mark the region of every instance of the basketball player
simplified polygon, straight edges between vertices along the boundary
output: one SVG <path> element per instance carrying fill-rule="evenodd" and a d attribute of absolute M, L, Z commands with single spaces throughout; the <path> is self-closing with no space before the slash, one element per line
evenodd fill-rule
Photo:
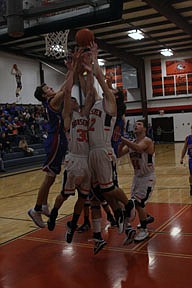
<path fill-rule="evenodd" d="M 112 85 L 113 81 L 112 80 L 112 76 L 111 74 L 106 77 L 106 82 L 109 88 L 115 96 L 117 108 L 117 116 L 116 121 L 114 127 L 113 133 L 111 141 L 116 157 L 118 157 L 118 146 L 121 141 L 121 136 L 124 136 L 125 120 L 125 116 L 126 106 L 124 102 L 124 97 L 123 92 L 118 89 L 114 89 Z M 118 188 L 118 178 L 117 171 L 116 162 L 113 162 L 113 171 L 114 183 Z"/>
<path fill-rule="evenodd" d="M 54 206 L 52 210 L 47 224 L 50 231 L 54 229 L 58 211 L 64 201 L 66 201 L 70 195 L 75 195 L 75 190 L 78 189 L 78 199 L 75 205 L 72 220 L 67 223 L 66 241 L 71 244 L 74 233 L 77 227 L 77 223 L 84 205 L 86 198 L 90 191 L 91 179 L 91 175 L 88 166 L 89 145 L 88 144 L 88 117 L 90 109 L 93 104 L 93 98 L 94 94 L 92 92 L 93 78 L 91 69 L 82 63 L 84 67 L 83 72 L 86 70 L 87 74 L 86 78 L 85 105 L 81 109 L 76 99 L 70 95 L 67 95 L 64 100 L 64 108 L 63 112 L 64 126 L 68 140 L 68 153 L 65 158 L 65 168 L 61 193 L 57 197 Z M 80 84 L 83 82 L 82 75 L 79 75 Z M 80 57 L 78 61 L 82 61 Z M 81 86 L 85 86 L 84 82 Z"/>
<path fill-rule="evenodd" d="M 138 234 L 135 236 L 137 230 L 133 230 L 129 221 L 125 230 L 126 235 L 125 244 L 130 244 L 133 240 L 138 241 L 142 241 L 147 238 L 149 234 L 147 228 L 147 224 L 151 223 L 149 219 L 145 208 L 146 204 L 150 197 L 153 191 L 155 183 L 154 162 L 154 144 L 152 140 L 148 137 L 146 137 L 146 124 L 144 120 L 136 120 L 134 131 L 135 135 L 135 140 L 133 141 L 128 140 L 128 139 L 121 136 L 122 142 L 119 146 L 118 150 L 119 156 L 123 156 L 128 152 L 134 169 L 134 175 L 131 190 L 131 198 L 134 203 L 139 216 L 141 226 Z"/>
<path fill-rule="evenodd" d="M 22 74 L 17 65 L 18 64 L 14 64 L 11 70 L 11 74 L 14 75 L 15 75 L 16 83 L 17 84 L 16 91 L 16 97 L 19 97 L 20 93 L 20 92 L 22 88 L 21 78 Z"/>
<path fill-rule="evenodd" d="M 111 143 L 111 139 L 116 119 L 117 111 L 115 96 L 111 91 L 106 83 L 102 70 L 99 66 L 97 56 L 98 52 L 96 43 L 92 43 L 90 47 L 93 55 L 94 69 L 94 73 L 103 91 L 104 98 L 102 98 L 97 95 L 95 96 L 96 101 L 91 109 L 89 117 L 89 129 L 88 133 L 90 150 L 89 157 L 89 165 L 92 176 L 92 185 L 94 193 L 96 195 L 101 193 L 113 209 L 119 228 L 119 232 L 123 232 L 123 214 L 121 209 L 119 208 L 118 201 L 124 204 L 127 217 L 130 217 L 132 209 L 134 211 L 134 205 L 132 201 L 128 201 L 128 199 L 124 192 L 119 188 L 115 187 L 113 181 L 112 162 L 115 158 L 115 157 Z M 95 196 L 91 201 L 92 211 L 93 237 L 95 242 L 94 251 L 95 254 L 99 252 L 106 244 L 101 234 L 101 214 L 100 203 Z"/>
<path fill-rule="evenodd" d="M 84 223 L 77 228 L 77 231 L 80 233 L 87 231 L 91 228 L 91 224 L 89 218 L 89 212 L 91 204 L 90 197 L 91 197 L 91 193 L 90 195 L 86 200 L 84 206 Z M 116 220 L 115 220 L 110 207 L 106 200 L 101 196 L 103 195 L 99 195 L 100 197 L 100 199 L 98 199 L 100 202 L 107 216 L 107 219 L 110 223 L 111 227 L 113 227 L 117 226 Z"/>
<path fill-rule="evenodd" d="M 42 228 L 46 227 L 42 219 L 42 213 L 49 217 L 49 211 L 47 206 L 47 202 L 49 191 L 55 180 L 56 176 L 60 173 L 62 161 L 66 153 L 67 147 L 67 140 L 64 131 L 64 126 L 63 122 L 62 113 L 64 97 L 67 94 L 71 95 L 71 81 L 73 81 L 73 71 L 68 71 L 66 80 L 58 92 L 55 92 L 52 88 L 45 84 L 37 87 L 34 95 L 36 99 L 42 102 L 43 106 L 46 108 L 48 115 L 49 122 L 48 131 L 48 136 L 46 140 L 45 139 L 46 160 L 43 166 L 43 169 L 46 173 L 45 177 L 41 185 L 39 190 L 35 207 L 30 209 L 27 213 L 38 227 Z"/>
<path fill-rule="evenodd" d="M 189 175 L 190 190 L 190 194 L 192 197 L 192 125 L 191 128 L 191 134 L 189 135 L 185 138 L 185 142 L 182 150 L 180 163 L 183 164 L 183 160 L 186 153 L 187 152 L 189 159 L 188 161 L 189 165 L 189 169 L 190 177 Z"/>

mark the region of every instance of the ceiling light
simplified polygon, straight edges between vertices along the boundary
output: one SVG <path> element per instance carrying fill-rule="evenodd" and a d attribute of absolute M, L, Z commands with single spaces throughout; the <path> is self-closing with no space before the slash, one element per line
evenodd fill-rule
<path fill-rule="evenodd" d="M 159 52 L 163 55 L 166 56 L 172 56 L 173 55 L 173 51 L 170 49 L 163 49 Z"/>
<path fill-rule="evenodd" d="M 103 59 L 98 59 L 99 66 L 104 66 L 105 64 L 105 60 Z"/>
<path fill-rule="evenodd" d="M 136 40 L 140 40 L 144 38 L 144 36 L 140 30 L 139 30 L 133 29 L 135 30 L 131 30 L 128 32 L 128 36 Z"/>

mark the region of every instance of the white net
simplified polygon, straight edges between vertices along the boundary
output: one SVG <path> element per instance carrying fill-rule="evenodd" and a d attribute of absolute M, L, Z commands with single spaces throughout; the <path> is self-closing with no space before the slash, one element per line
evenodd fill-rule
<path fill-rule="evenodd" d="M 46 56 L 53 57 L 57 59 L 63 58 L 67 55 L 68 51 L 67 47 L 68 41 L 67 43 L 68 39 L 69 30 L 64 30 L 66 31 L 61 31 L 49 33 L 45 35 L 46 52 L 45 53 Z"/>

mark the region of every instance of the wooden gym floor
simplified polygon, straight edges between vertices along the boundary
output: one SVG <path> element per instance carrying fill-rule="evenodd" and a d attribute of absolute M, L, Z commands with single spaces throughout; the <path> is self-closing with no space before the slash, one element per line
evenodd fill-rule
<path fill-rule="evenodd" d="M 148 205 L 148 210 L 155 218 L 155 222 L 149 225 L 150 237 L 145 241 L 123 246 L 124 234 L 119 235 L 115 228 L 110 228 L 104 214 L 103 221 L 103 235 L 108 244 L 99 254 L 93 256 L 93 243 L 88 241 L 92 236 L 92 230 L 81 234 L 75 233 L 73 244 L 67 244 L 64 239 L 66 222 L 70 217 L 76 197 L 71 197 L 61 208 L 56 228 L 52 233 L 47 228 L 38 229 L 29 218 L 27 214 L 28 209 L 34 206 L 38 189 L 44 175 L 40 170 L 32 171 L 15 175 L 1 175 L 0 182 L 0 259 L 1 263 L 0 274 L 0 287 L 5 288 L 47 288 L 51 287 L 58 288 L 105 288 L 123 288 L 128 287 L 137 288 L 141 287 L 156 288 L 173 286 L 175 288 L 190 287 L 192 282 L 191 268 L 192 264 L 192 197 L 189 193 L 187 158 L 184 166 L 179 164 L 180 155 L 183 144 L 162 144 L 156 145 L 156 169 L 157 181 L 154 193 Z M 119 163 L 118 168 L 120 185 L 129 196 L 129 190 L 132 177 L 132 169 L 126 156 Z M 50 193 L 49 201 L 51 208 L 57 194 L 60 190 L 61 176 L 59 176 Z M 137 225 L 138 219 L 133 223 Z"/>

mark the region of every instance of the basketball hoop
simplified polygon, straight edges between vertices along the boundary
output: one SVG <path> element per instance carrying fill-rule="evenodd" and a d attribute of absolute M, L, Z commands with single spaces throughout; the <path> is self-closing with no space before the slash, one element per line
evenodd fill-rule
<path fill-rule="evenodd" d="M 67 55 L 68 51 L 67 45 L 68 43 L 68 38 L 69 30 L 64 30 L 66 31 L 61 31 L 49 33 L 45 35 L 45 42 L 46 46 L 45 48 L 46 50 L 45 55 L 51 57 L 53 57 L 57 59 L 63 58 Z"/>

